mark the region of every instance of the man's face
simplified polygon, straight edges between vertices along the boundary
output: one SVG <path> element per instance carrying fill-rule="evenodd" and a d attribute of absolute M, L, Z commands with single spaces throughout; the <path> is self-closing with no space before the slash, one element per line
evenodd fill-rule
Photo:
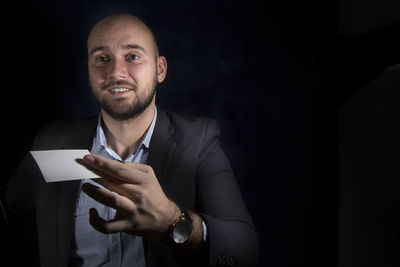
<path fill-rule="evenodd" d="M 108 23 L 103 23 L 95 26 L 90 35 L 88 41 L 88 64 L 90 83 L 93 94 L 105 112 L 112 117 L 118 120 L 127 120 L 135 117 L 140 114 L 151 104 L 155 96 L 155 88 L 158 82 L 162 82 L 166 74 L 160 76 L 158 72 L 160 61 L 165 61 L 165 58 L 157 56 L 152 36 L 144 26 L 131 20 L 121 20 Z"/>

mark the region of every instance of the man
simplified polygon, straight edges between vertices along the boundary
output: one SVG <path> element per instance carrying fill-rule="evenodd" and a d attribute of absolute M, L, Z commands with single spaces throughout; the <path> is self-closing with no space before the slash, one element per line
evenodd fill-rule
<path fill-rule="evenodd" d="M 99 118 L 52 124 L 42 129 L 36 137 L 31 150 L 89 148 L 91 152 L 79 162 L 100 175 L 102 179 L 46 183 L 30 155 L 26 156 L 10 181 L 8 188 L 7 201 L 11 211 L 17 212 L 35 211 L 40 259 L 41 266 L 225 266 L 244 266 L 254 264 L 257 253 L 257 235 L 240 194 L 227 159 L 219 144 L 219 130 L 214 120 L 203 118 L 186 119 L 176 114 L 165 112 L 155 106 L 156 84 L 164 81 L 167 71 L 167 63 L 165 57 L 159 55 L 156 41 L 150 29 L 139 18 L 125 14 L 119 14 L 104 18 L 93 27 L 88 38 L 88 64 L 90 83 L 93 94 L 102 108 Z"/>

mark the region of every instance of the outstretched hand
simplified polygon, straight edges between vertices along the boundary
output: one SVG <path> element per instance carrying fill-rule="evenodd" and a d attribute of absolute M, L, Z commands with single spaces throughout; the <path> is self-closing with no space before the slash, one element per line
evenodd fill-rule
<path fill-rule="evenodd" d="M 82 188 L 84 192 L 97 201 L 116 210 L 116 214 L 114 219 L 107 221 L 100 217 L 96 209 L 92 208 L 90 211 L 90 224 L 97 230 L 103 233 L 108 233 L 125 232 L 141 236 L 153 237 L 163 239 L 168 235 L 168 230 L 170 226 L 180 215 L 180 209 L 176 204 L 167 198 L 160 185 L 156 177 L 152 168 L 148 165 L 131 162 L 120 162 L 92 154 L 86 156 L 79 162 L 103 178 L 93 180 L 108 189 L 100 188 L 89 183 L 85 183 Z"/>

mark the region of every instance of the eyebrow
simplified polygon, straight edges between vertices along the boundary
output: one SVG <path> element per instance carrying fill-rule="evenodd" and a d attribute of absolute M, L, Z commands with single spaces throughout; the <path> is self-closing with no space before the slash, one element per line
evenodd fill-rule
<path fill-rule="evenodd" d="M 95 47 L 91 50 L 89 54 L 90 54 L 90 56 L 94 53 L 98 51 L 106 50 L 106 47 L 102 46 L 98 46 L 96 47 Z"/>
<path fill-rule="evenodd" d="M 144 52 L 146 52 L 144 48 L 143 47 L 136 44 L 128 44 L 121 47 L 126 50 L 132 49 L 136 49 L 140 50 Z M 98 47 L 94 47 L 90 52 L 90 56 L 94 53 L 98 51 L 102 51 L 107 50 L 109 49 L 105 46 L 96 46 Z"/>
<path fill-rule="evenodd" d="M 122 48 L 127 50 L 130 49 L 136 49 L 140 50 L 144 52 L 146 52 L 144 48 L 136 44 L 128 44 L 123 46 L 122 47 Z"/>

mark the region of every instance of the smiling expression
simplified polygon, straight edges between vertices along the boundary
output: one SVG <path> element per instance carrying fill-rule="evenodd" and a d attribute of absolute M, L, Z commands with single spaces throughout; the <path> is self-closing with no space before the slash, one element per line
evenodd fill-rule
<path fill-rule="evenodd" d="M 154 105 L 155 93 L 156 85 L 164 80 L 166 73 L 166 61 L 164 57 L 158 55 L 158 50 L 153 36 L 151 32 L 145 24 L 135 17 L 128 15 L 117 15 L 103 19 L 93 27 L 88 39 L 88 64 L 90 84 L 93 93 L 100 105 L 103 111 L 115 119 L 122 120 L 132 119 L 139 115 L 148 107 Z"/>

